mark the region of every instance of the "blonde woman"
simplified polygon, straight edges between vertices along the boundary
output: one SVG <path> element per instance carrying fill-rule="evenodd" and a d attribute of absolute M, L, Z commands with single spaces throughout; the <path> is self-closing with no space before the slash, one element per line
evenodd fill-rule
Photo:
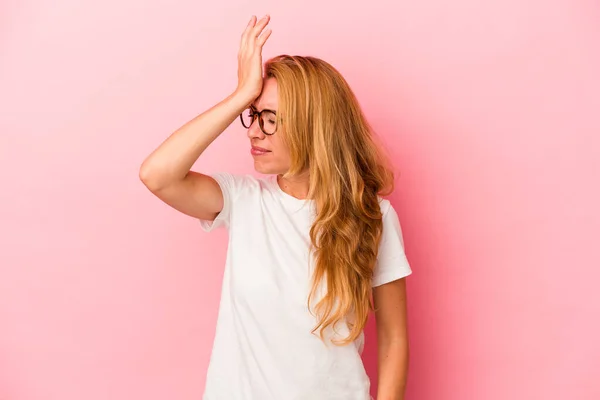
<path fill-rule="evenodd" d="M 412 272 L 404 252 L 399 218 L 389 201 L 379 196 L 391 193 L 394 177 L 373 139 L 371 130 L 347 82 L 332 66 L 318 58 L 282 55 L 262 63 L 262 49 L 270 34 L 268 15 L 257 21 L 254 15 L 243 32 L 238 58 L 238 87 L 230 96 L 179 128 L 142 163 L 139 177 L 152 193 L 174 208 L 199 220 L 206 232 L 224 225 L 230 235 L 215 339 L 207 375 L 203 400 L 370 400 L 370 382 L 360 357 L 363 347 L 363 332 L 369 311 L 375 309 L 378 343 L 378 400 L 403 400 L 408 366 L 405 277 Z M 266 177 L 220 173 L 207 175 L 189 170 L 210 144 L 238 117 L 247 130 L 255 169 Z"/>

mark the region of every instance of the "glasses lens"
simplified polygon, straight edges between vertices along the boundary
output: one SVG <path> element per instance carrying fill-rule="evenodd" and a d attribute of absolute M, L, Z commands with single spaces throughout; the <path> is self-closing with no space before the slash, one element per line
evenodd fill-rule
<path fill-rule="evenodd" d="M 251 125 L 253 121 L 253 111 L 249 108 L 245 110 L 244 110 L 241 115 L 241 119 L 242 123 L 245 128 L 250 128 Z"/>
<path fill-rule="evenodd" d="M 264 133 L 269 134 L 274 134 L 277 128 L 277 119 L 275 114 L 271 112 L 265 110 L 262 114 L 262 126 Z"/>

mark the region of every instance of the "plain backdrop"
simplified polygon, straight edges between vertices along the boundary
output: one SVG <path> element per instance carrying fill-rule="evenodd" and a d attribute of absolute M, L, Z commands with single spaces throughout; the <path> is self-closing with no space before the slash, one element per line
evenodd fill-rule
<path fill-rule="evenodd" d="M 282 53 L 317 56 L 330 62 L 348 79 L 371 123 L 392 156 L 398 173 L 397 190 L 390 198 L 400 216 L 413 273 L 408 279 L 411 364 L 407 400 L 600 399 L 600 298 L 597 291 L 600 274 L 600 4 L 591 0 L 399 1 L 227 1 L 107 0 L 102 2 L 26 0 L 4 0 L 0 8 L 0 400 L 200 400 L 214 334 L 226 246 L 226 231 L 202 233 L 198 222 L 163 205 L 139 182 L 138 169 L 144 158 L 176 129 L 235 90 L 239 37 L 251 15 L 271 14 L 273 34 L 264 48 L 265 59 Z M 195 165 L 196 171 L 254 173 L 245 130 L 236 120 Z M 367 330 L 366 366 L 376 390 L 376 340 L 372 319 Z"/>

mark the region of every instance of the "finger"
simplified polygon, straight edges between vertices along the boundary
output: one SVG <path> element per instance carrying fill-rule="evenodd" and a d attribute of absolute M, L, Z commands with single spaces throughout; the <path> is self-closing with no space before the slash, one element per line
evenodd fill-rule
<path fill-rule="evenodd" d="M 256 21 L 256 17 L 253 15 L 247 25 L 243 33 L 242 33 L 240 45 L 243 47 L 247 44 L 249 35 L 255 25 Z"/>
<path fill-rule="evenodd" d="M 260 47 L 262 50 L 262 48 L 267 40 L 270 36 L 272 32 L 272 29 L 267 29 L 267 30 L 263 32 L 261 36 L 257 39 L 256 45 Z"/>
<path fill-rule="evenodd" d="M 268 23 L 271 17 L 267 14 L 257 22 L 255 26 L 251 31 L 251 33 L 249 33 L 249 36 L 247 44 L 254 44 L 257 38 L 263 30 Z"/>
<path fill-rule="evenodd" d="M 242 35 L 241 40 L 240 47 L 243 48 L 247 44 L 249 36 L 252 31 L 252 30 L 256 23 L 256 16 L 252 15 Z"/>

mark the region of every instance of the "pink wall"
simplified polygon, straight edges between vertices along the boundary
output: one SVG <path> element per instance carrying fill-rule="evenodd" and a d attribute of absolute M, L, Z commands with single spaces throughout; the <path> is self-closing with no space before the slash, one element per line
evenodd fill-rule
<path fill-rule="evenodd" d="M 112 0 L 99 2 L 23 0 L 2 2 L 0 16 L 0 400 L 200 399 L 214 331 L 226 238 L 225 232 L 204 235 L 196 221 L 172 210 L 150 195 L 137 178 L 142 159 L 174 129 L 227 95 L 235 87 L 237 42 L 249 15 L 271 13 L 273 33 L 265 49 L 267 57 L 282 53 L 312 54 L 329 60 L 348 78 L 373 124 L 388 144 L 403 175 L 392 201 L 398 208 L 414 273 L 409 279 L 411 363 L 408 400 L 600 399 L 600 344 L 600 246 L 598 242 L 600 226 L 600 5 L 582 0 L 410 1 L 362 4 L 338 1 L 172 2 L 165 0 Z M 204 171 L 251 172 L 252 164 L 244 131 L 237 122 L 211 147 L 197 167 Z M 365 362 L 374 377 L 375 346 L 371 323 Z"/>

